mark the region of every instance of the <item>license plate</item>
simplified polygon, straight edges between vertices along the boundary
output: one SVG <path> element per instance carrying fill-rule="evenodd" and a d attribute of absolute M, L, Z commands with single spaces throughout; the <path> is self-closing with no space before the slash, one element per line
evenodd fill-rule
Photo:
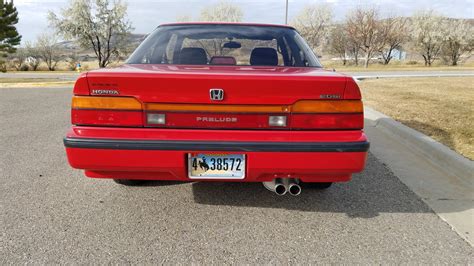
<path fill-rule="evenodd" d="M 196 153 L 194 154 L 188 154 L 188 177 L 191 179 L 245 179 L 245 155 L 239 154 L 208 154 Z"/>

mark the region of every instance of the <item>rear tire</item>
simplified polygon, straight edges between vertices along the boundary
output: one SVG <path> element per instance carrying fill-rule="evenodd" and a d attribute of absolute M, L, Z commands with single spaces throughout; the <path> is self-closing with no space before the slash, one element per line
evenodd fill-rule
<path fill-rule="evenodd" d="M 310 188 L 317 189 L 321 190 L 326 189 L 327 189 L 332 186 L 333 183 L 331 182 L 320 182 L 318 183 L 306 183 L 304 184 Z"/>
<path fill-rule="evenodd" d="M 115 183 L 122 185 L 129 186 L 138 186 L 143 184 L 146 183 L 146 180 L 142 180 L 126 179 L 113 179 Z"/>

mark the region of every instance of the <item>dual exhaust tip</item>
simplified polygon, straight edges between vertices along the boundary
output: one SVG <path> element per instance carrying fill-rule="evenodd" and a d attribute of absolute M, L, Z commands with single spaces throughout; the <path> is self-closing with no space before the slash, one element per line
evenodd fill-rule
<path fill-rule="evenodd" d="M 301 186 L 299 185 L 299 181 L 298 179 L 290 178 L 283 179 L 279 178 L 277 178 L 272 181 L 268 182 L 263 182 L 263 185 L 269 190 L 276 193 L 277 195 L 282 196 L 288 193 L 293 196 L 297 196 L 301 194 Z"/>

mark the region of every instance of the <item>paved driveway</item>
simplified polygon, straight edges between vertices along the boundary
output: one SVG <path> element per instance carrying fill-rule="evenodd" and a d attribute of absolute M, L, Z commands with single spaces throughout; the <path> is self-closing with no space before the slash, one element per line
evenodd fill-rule
<path fill-rule="evenodd" d="M 124 187 L 107 180 L 86 179 L 81 172 L 68 167 L 61 141 L 69 123 L 70 88 L 45 89 L 41 88 L 2 88 L 0 92 L 0 218 L 2 231 L 0 237 L 0 264 L 47 263 L 202 263 L 218 262 L 223 263 L 381 263 L 385 262 L 400 263 L 473 264 L 473 248 L 463 240 L 378 160 L 370 155 L 365 173 L 355 175 L 352 182 L 336 185 L 327 191 L 304 189 L 300 197 L 278 197 L 264 189 L 261 184 L 207 183 L 181 183 L 159 182 L 140 187 Z"/>

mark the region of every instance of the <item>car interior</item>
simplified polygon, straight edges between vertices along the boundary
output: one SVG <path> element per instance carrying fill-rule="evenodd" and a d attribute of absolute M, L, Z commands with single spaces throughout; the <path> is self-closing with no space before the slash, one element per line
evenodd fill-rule
<path fill-rule="evenodd" d="M 255 66 L 274 66 L 278 65 L 278 57 L 277 52 L 275 49 L 267 47 L 257 47 L 252 50 L 250 58 L 250 65 Z M 204 65 L 208 63 L 207 58 L 206 52 L 203 48 L 193 47 L 185 47 L 187 48 L 182 48 L 179 54 L 178 64 L 200 65 Z M 213 56 L 209 62 L 210 65 L 236 65 L 236 59 L 231 56 Z"/>
<path fill-rule="evenodd" d="M 264 66 L 286 66 L 303 67 L 308 66 L 321 67 L 316 58 L 298 34 L 291 29 L 266 27 L 246 27 L 213 25 L 205 26 L 185 26 L 165 27 L 152 34 L 137 50 L 128 61 L 129 64 L 170 64 L 193 65 Z"/>

